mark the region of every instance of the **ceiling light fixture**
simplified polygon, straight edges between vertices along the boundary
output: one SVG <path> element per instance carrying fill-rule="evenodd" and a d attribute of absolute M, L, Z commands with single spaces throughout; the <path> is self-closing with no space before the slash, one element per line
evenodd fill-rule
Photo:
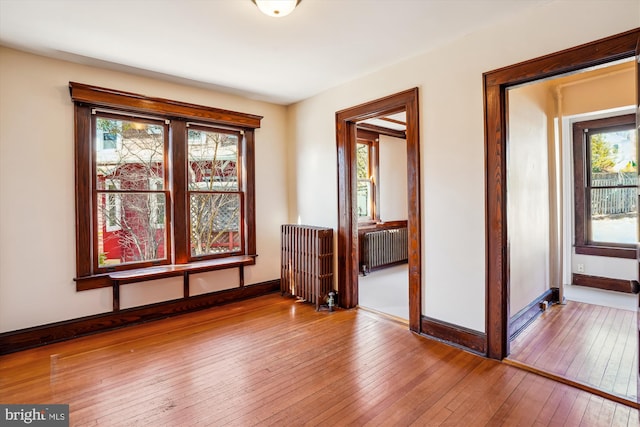
<path fill-rule="evenodd" d="M 269 16 L 274 17 L 283 17 L 291 13 L 299 3 L 302 0 L 251 0 L 257 6 L 260 11 Z"/>

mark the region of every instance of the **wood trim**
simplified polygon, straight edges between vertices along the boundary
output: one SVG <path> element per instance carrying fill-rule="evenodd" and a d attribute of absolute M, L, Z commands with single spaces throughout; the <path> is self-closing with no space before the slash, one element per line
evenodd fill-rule
<path fill-rule="evenodd" d="M 255 264 L 254 258 L 250 256 L 237 256 L 231 257 L 212 259 L 203 261 L 193 262 L 188 264 L 159 266 L 159 267 L 119 271 L 107 274 L 111 280 L 122 285 L 125 284 L 136 283 L 164 278 L 193 274 L 238 267 L 242 266 Z"/>
<path fill-rule="evenodd" d="M 405 131 L 392 129 L 367 123 L 358 123 L 358 129 L 366 130 L 372 132 L 379 134 L 398 138 L 402 139 L 406 139 L 406 135 Z"/>
<path fill-rule="evenodd" d="M 636 259 L 636 249 L 632 247 L 627 248 L 621 247 L 598 246 L 596 245 L 586 245 L 584 246 L 576 246 L 574 247 L 576 254 L 600 256 L 620 258 L 631 259 Z"/>
<path fill-rule="evenodd" d="M 408 226 L 408 220 L 397 220 L 395 221 L 389 221 L 366 224 L 359 225 L 358 232 L 363 232 L 374 231 L 378 230 L 400 228 Z"/>
<path fill-rule="evenodd" d="M 174 257 L 175 264 L 183 264 L 189 261 L 191 251 L 189 243 L 189 226 L 187 218 L 189 218 L 189 207 L 187 185 L 187 169 L 183 167 L 179 168 L 171 167 L 173 187 L 173 199 L 170 201 L 176 214 L 172 216 L 174 218 L 173 227 Z M 170 151 L 173 165 L 187 165 L 187 129 L 186 122 L 182 121 L 174 121 L 172 124 L 172 131 L 170 141 Z"/>
<path fill-rule="evenodd" d="M 86 276 L 92 274 L 93 268 L 92 221 L 87 221 L 87 218 L 94 218 L 92 201 L 93 184 L 91 167 L 93 163 L 91 145 L 79 143 L 82 141 L 89 141 L 91 137 L 91 116 L 90 107 L 76 105 L 74 106 L 75 170 L 75 187 L 76 195 L 75 199 L 76 245 L 76 268 L 78 276 Z"/>
<path fill-rule="evenodd" d="M 510 316 L 508 300 L 508 287 L 506 257 L 507 240 L 506 219 L 506 130 L 504 89 L 497 85 L 489 85 L 486 74 L 484 78 L 485 140 L 485 163 L 486 255 L 486 314 L 487 356 L 496 359 L 501 359 L 509 353 L 508 332 L 508 320 Z"/>
<path fill-rule="evenodd" d="M 510 340 L 512 340 L 543 312 L 546 310 L 541 307 L 542 302 L 555 303 L 559 303 L 559 288 L 553 288 L 548 290 L 541 295 L 513 316 L 510 320 L 509 328 L 510 334 Z"/>
<path fill-rule="evenodd" d="M 361 140 L 370 141 L 374 141 L 379 139 L 379 133 L 375 131 L 371 130 L 363 129 L 359 124 L 357 127 L 357 133 L 356 135 L 358 140 L 363 139 Z"/>
<path fill-rule="evenodd" d="M 635 28 L 628 31 L 597 40 L 505 67 L 485 73 L 489 85 L 516 85 L 583 69 L 634 56 L 640 32 L 640 28 Z"/>
<path fill-rule="evenodd" d="M 486 334 L 425 316 L 421 316 L 421 335 L 436 339 L 459 348 L 478 354 L 483 355 L 486 353 Z"/>
<path fill-rule="evenodd" d="M 111 287 L 112 283 L 111 279 L 108 273 L 104 274 L 73 278 L 76 283 L 76 291 L 84 291 L 93 289 L 97 289 L 107 287 Z"/>
<path fill-rule="evenodd" d="M 375 117 L 406 111 L 408 125 L 406 134 L 407 139 L 408 219 L 409 247 L 409 317 L 410 329 L 419 333 L 421 326 L 422 283 L 421 266 L 421 225 L 419 127 L 418 87 L 396 94 L 336 112 L 337 161 L 338 165 L 338 221 L 337 256 L 338 266 L 337 271 L 338 289 L 341 306 L 349 308 L 357 306 L 358 300 L 358 255 L 357 216 L 355 212 L 355 185 L 356 181 L 354 164 L 355 158 L 356 122 Z"/>
<path fill-rule="evenodd" d="M 504 359 L 503 363 L 523 370 L 554 381 L 559 383 L 568 385 L 577 389 L 588 392 L 601 397 L 636 409 L 640 409 L 640 405 L 626 397 L 616 394 L 609 393 L 601 390 L 589 384 L 580 381 L 572 380 L 563 376 L 559 375 L 537 368 L 534 366 L 511 359 Z"/>
<path fill-rule="evenodd" d="M 243 232 L 247 235 L 243 236 L 243 247 L 245 244 L 245 253 L 252 254 L 256 254 L 257 249 L 256 242 L 256 224 L 255 201 L 255 131 L 252 129 L 245 131 L 243 141 L 243 148 L 242 152 L 245 157 L 243 172 L 244 187 L 246 196 L 243 204 L 244 212 L 244 219 L 245 223 Z"/>
<path fill-rule="evenodd" d="M 35 347 L 128 326 L 178 315 L 263 295 L 280 290 L 279 279 L 228 290 L 171 301 L 159 303 L 112 312 L 79 318 L 0 334 L 0 355 L 11 353 Z"/>
<path fill-rule="evenodd" d="M 167 99 L 148 97 L 144 95 L 74 82 L 69 82 L 69 88 L 71 97 L 74 102 L 108 107 L 125 108 L 131 111 L 166 115 L 188 119 L 218 123 L 249 128 L 259 128 L 262 116 L 237 112 Z"/>
<path fill-rule="evenodd" d="M 553 76 L 634 56 L 640 37 L 640 27 L 627 32 L 500 69 L 483 73 L 485 124 L 485 163 L 486 255 L 486 277 L 487 295 L 486 306 L 487 356 L 500 360 L 509 354 L 508 326 L 509 313 L 508 294 L 508 274 L 506 213 L 506 124 L 505 91 L 507 87 L 539 79 Z"/>
<path fill-rule="evenodd" d="M 237 256 L 211 259 L 182 264 L 175 264 L 158 266 L 150 268 L 143 268 L 127 270 L 121 270 L 103 274 L 84 277 L 75 278 L 76 286 L 76 291 L 82 291 L 107 287 L 112 287 L 116 281 L 118 286 L 132 283 L 136 283 L 170 277 L 183 276 L 187 277 L 192 274 L 238 267 L 255 264 L 255 255 L 243 255 Z"/>
<path fill-rule="evenodd" d="M 572 276 L 572 285 L 588 287 L 606 290 L 632 294 L 634 289 L 633 282 L 632 280 L 618 279 L 587 275 L 577 274 L 573 273 Z"/>

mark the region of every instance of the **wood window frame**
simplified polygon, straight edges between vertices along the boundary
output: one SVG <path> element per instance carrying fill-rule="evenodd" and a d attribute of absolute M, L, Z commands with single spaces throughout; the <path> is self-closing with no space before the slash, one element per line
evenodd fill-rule
<path fill-rule="evenodd" d="M 590 152 L 587 148 L 589 134 L 595 130 L 635 129 L 635 114 L 628 114 L 613 117 L 575 122 L 573 126 L 573 151 L 574 173 L 574 194 L 575 250 L 577 254 L 634 259 L 636 255 L 635 245 L 607 244 L 589 241 L 591 227 L 590 192 L 591 187 L 588 183 L 590 174 L 588 170 L 590 159 Z M 636 186 L 621 186 L 618 188 L 636 188 Z"/>
<path fill-rule="evenodd" d="M 356 135 L 357 144 L 365 144 L 369 146 L 368 155 L 369 153 L 369 176 L 374 178 L 371 186 L 370 205 L 371 215 L 368 217 L 358 217 L 358 225 L 374 224 L 380 222 L 380 208 L 379 204 L 380 198 L 379 183 L 380 179 L 379 170 L 379 140 L 380 134 L 369 130 L 362 129 L 358 127 Z"/>
<path fill-rule="evenodd" d="M 128 283 L 146 280 L 178 271 L 186 276 L 191 272 L 202 272 L 246 265 L 255 264 L 256 248 L 255 222 L 255 129 L 260 127 L 262 116 L 237 112 L 160 98 L 153 98 L 138 94 L 73 82 L 69 82 L 70 97 L 74 104 L 75 172 L 76 181 L 76 287 L 78 291 L 112 286 L 114 281 L 109 274 L 128 274 Z M 125 265 L 104 271 L 97 268 L 94 236 L 96 212 L 94 212 L 94 145 L 91 139 L 93 126 L 92 112 L 95 109 L 110 111 L 121 115 L 144 118 L 149 116 L 170 121 L 165 161 L 168 169 L 172 164 L 169 174 L 165 174 L 167 210 L 167 216 L 173 211 L 173 217 L 168 217 L 167 239 L 172 239 L 167 255 L 167 263 L 157 275 L 150 267 L 158 263 Z M 191 262 L 189 243 L 189 217 L 187 197 L 187 131 L 189 122 L 242 132 L 242 180 L 244 184 L 243 225 L 245 232 L 243 238 L 243 257 L 238 257 L 236 253 L 216 259 Z"/>
<path fill-rule="evenodd" d="M 640 27 L 626 32 L 544 56 L 489 72 L 483 74 L 484 107 L 485 115 L 485 184 L 486 283 L 487 296 L 486 309 L 487 357 L 501 359 L 509 355 L 509 292 L 507 214 L 506 204 L 507 150 L 507 124 L 506 91 L 510 87 L 529 82 L 636 56 L 640 54 Z"/>

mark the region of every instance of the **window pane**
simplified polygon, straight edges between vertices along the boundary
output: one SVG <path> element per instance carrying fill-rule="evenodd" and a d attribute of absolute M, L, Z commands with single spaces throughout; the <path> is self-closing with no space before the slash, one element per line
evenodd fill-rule
<path fill-rule="evenodd" d="M 96 120 L 96 175 L 97 186 L 99 190 L 105 189 L 105 179 L 116 179 L 120 181 L 122 190 L 148 190 L 150 182 L 156 180 L 164 183 L 164 127 L 160 125 L 139 122 L 99 117 Z"/>
<path fill-rule="evenodd" d="M 369 179 L 369 144 L 362 144 L 358 143 L 356 157 L 357 155 L 357 179 Z"/>
<path fill-rule="evenodd" d="M 241 251 L 240 227 L 241 199 L 240 194 L 210 193 L 190 193 L 191 257 Z"/>
<path fill-rule="evenodd" d="M 160 213 L 166 204 L 164 193 L 98 193 L 98 229 L 97 233 L 98 249 L 98 265 L 102 267 L 127 263 L 160 260 L 165 259 L 166 224 L 164 210 Z"/>
<path fill-rule="evenodd" d="M 636 188 L 609 188 L 605 189 L 591 189 L 591 242 L 612 243 L 632 244 L 636 243 L 637 235 L 637 203 Z"/>
<path fill-rule="evenodd" d="M 237 167 L 239 138 L 237 134 L 232 134 L 190 129 L 188 134 L 189 190 L 194 191 L 238 191 L 238 171 Z"/>
<path fill-rule="evenodd" d="M 357 186 L 357 208 L 359 217 L 371 217 L 370 208 L 370 191 L 371 183 L 367 180 L 365 181 L 358 181 Z"/>
<path fill-rule="evenodd" d="M 621 131 L 594 133 L 589 135 L 590 151 L 590 156 L 591 186 L 597 187 L 602 186 L 633 185 L 637 185 L 638 181 L 638 171 L 636 147 L 636 132 L 632 129 Z"/>

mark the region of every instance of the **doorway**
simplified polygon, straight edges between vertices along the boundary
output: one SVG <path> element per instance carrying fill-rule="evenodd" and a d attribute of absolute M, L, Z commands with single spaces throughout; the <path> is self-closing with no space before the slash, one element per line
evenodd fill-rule
<path fill-rule="evenodd" d="M 510 353 L 506 362 L 525 368 L 543 371 L 632 402 L 638 397 L 635 382 L 638 352 L 634 328 L 637 297 L 630 293 L 629 281 L 637 279 L 635 247 L 637 221 L 636 194 L 637 178 L 635 125 L 634 104 L 635 70 L 633 61 L 625 60 L 603 65 L 596 68 L 508 88 L 507 227 L 509 238 L 509 302 L 512 315 L 510 319 Z M 545 293 L 552 293 L 543 312 L 537 306 Z"/>
<path fill-rule="evenodd" d="M 418 87 L 399 93 L 340 111 L 336 113 L 336 125 L 338 164 L 338 264 L 337 269 L 339 304 L 347 309 L 358 306 L 358 281 L 359 267 L 357 199 L 356 153 L 357 131 L 357 123 L 369 119 L 406 111 L 407 193 L 408 266 L 409 296 L 409 326 L 411 330 L 419 333 L 421 329 L 421 307 L 422 303 L 421 276 L 420 158 L 419 143 Z"/>
<path fill-rule="evenodd" d="M 358 298 L 358 307 L 387 317 L 403 323 L 408 323 L 409 316 L 407 220 L 407 187 L 406 111 L 357 122 L 357 141 L 356 162 L 359 265 Z"/>
<path fill-rule="evenodd" d="M 486 195 L 487 219 L 487 327 L 488 356 L 497 359 L 502 359 L 509 355 L 511 340 L 510 321 L 512 313 L 510 290 L 511 271 L 510 246 L 513 242 L 508 223 L 511 217 L 508 208 L 508 185 L 509 167 L 508 162 L 509 150 L 508 143 L 509 115 L 507 93 L 509 89 L 526 83 L 599 66 L 635 56 L 640 36 L 640 28 L 625 33 L 506 68 L 484 74 L 485 97 L 486 161 L 487 178 Z M 637 68 L 635 79 L 637 83 Z M 633 335 L 637 336 L 637 329 Z"/>

